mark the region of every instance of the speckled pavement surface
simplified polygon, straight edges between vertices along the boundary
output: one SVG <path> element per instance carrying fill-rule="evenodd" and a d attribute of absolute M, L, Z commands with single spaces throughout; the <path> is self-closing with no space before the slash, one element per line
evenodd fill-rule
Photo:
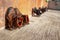
<path fill-rule="evenodd" d="M 26 25 L 23 27 L 22 28 L 11 31 L 4 29 L 0 30 L 0 40 L 60 40 L 60 11 L 50 10 L 47 11 L 49 12 L 46 12 L 39 17 L 30 17 L 30 24 L 28 25 Z"/>

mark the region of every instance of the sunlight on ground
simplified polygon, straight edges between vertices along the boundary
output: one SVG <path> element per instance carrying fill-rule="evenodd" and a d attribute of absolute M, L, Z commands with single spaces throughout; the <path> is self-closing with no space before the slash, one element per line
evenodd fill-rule
<path fill-rule="evenodd" d="M 5 30 L 7 29 L 0 30 L 0 40 L 60 40 L 60 11 L 50 10 L 47 12 L 46 12 L 39 17 L 34 17 L 30 16 L 30 24 L 28 25 L 26 25 L 23 27 L 22 28 L 11 31 Z"/>

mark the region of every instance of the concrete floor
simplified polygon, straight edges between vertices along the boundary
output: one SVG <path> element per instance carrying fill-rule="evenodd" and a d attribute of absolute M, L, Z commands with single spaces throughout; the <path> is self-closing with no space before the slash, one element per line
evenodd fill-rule
<path fill-rule="evenodd" d="M 60 40 L 60 11 L 50 10 L 47 11 L 49 12 L 46 12 L 39 17 L 30 17 L 30 24 L 28 25 L 26 25 L 23 27 L 22 28 L 11 31 L 4 29 L 0 30 L 0 40 Z"/>

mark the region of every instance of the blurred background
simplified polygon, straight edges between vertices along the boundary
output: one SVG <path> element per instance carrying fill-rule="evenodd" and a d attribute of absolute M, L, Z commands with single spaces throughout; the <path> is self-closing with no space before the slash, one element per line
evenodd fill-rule
<path fill-rule="evenodd" d="M 43 7 L 47 6 L 46 0 L 0 0 L 0 27 L 4 26 L 5 24 L 4 25 L 5 20 L 4 22 L 5 18 L 4 20 L 5 16 L 5 13 L 7 8 L 10 7 L 18 8 L 22 14 L 32 15 L 31 14 L 31 12 L 32 8 L 37 7 L 37 8 L 40 7 L 45 6 Z"/>

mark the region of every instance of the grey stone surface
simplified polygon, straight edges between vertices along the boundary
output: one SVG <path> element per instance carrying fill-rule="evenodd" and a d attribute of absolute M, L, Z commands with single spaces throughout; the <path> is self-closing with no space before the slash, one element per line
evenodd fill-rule
<path fill-rule="evenodd" d="M 30 24 L 28 25 L 26 25 L 23 27 L 22 28 L 11 31 L 5 29 L 1 30 L 0 31 L 0 40 L 60 40 L 60 11 L 50 10 L 49 10 L 43 14 L 39 17 L 30 17 Z"/>

